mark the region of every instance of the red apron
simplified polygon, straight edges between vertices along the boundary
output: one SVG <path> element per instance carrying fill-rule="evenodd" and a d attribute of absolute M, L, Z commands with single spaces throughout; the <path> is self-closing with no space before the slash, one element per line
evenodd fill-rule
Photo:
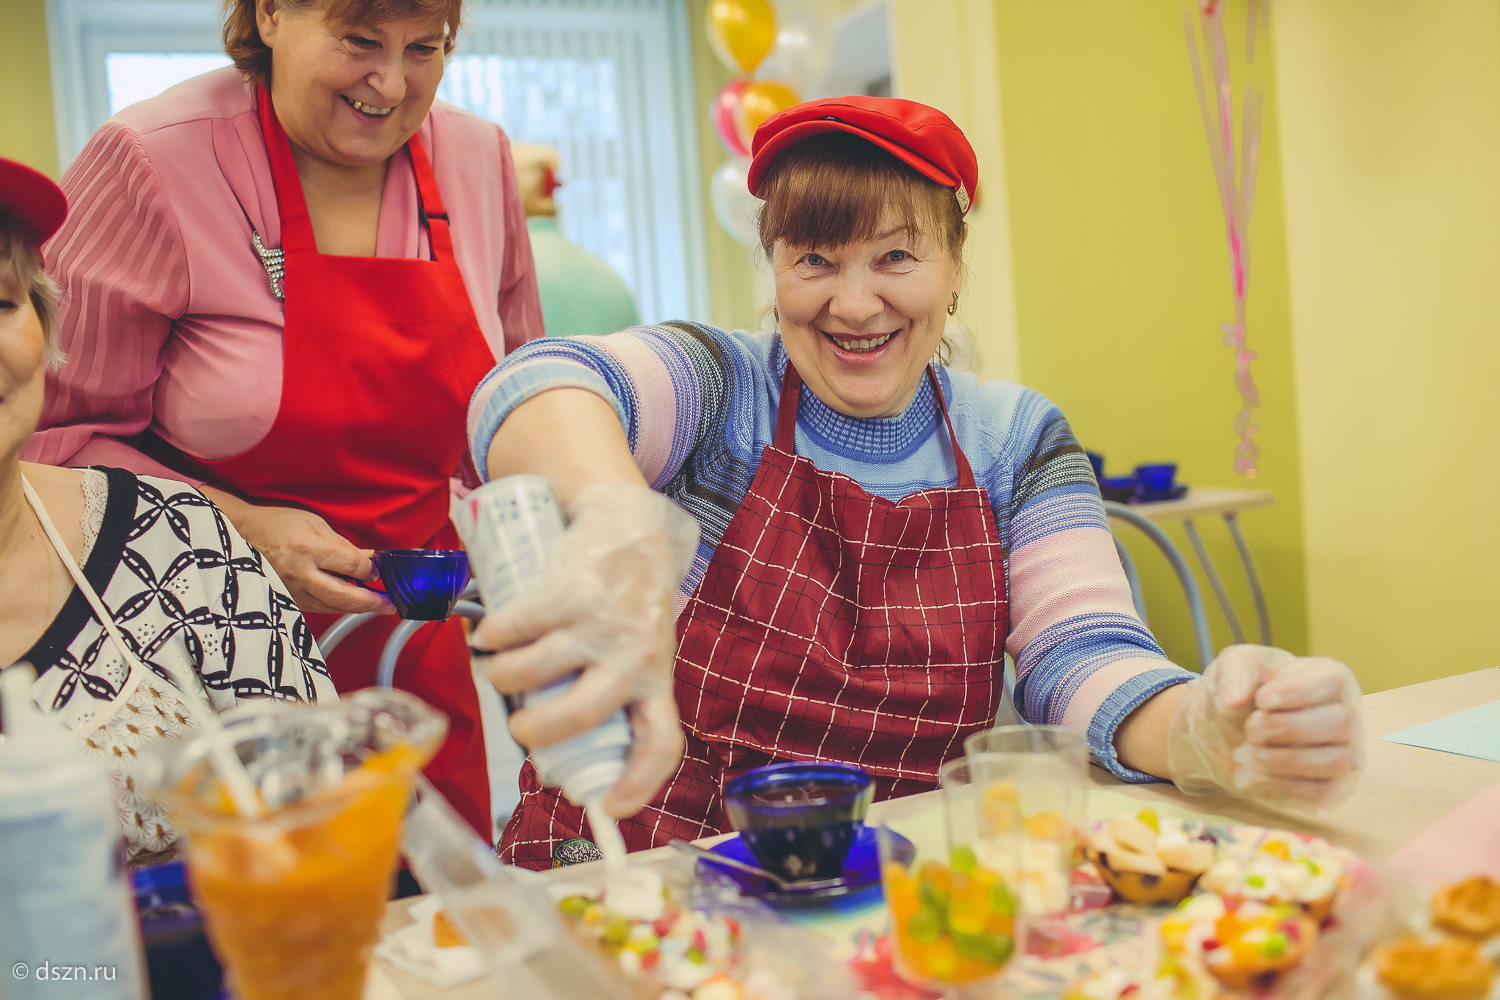
<path fill-rule="evenodd" d="M 802 381 L 789 362 L 782 386 L 774 445 L 766 447 L 755 477 L 679 622 L 674 691 L 687 739 L 682 764 L 652 803 L 619 826 L 631 851 L 728 831 L 721 799 L 722 783 L 738 771 L 780 760 L 835 760 L 861 765 L 876 777 L 878 799 L 932 788 L 941 764 L 959 754 L 965 737 L 992 724 L 1002 693 L 1003 652 L 1009 621 L 1003 555 L 990 504 L 957 441 L 936 374 L 928 370 L 957 466 L 957 486 L 914 493 L 897 502 L 869 494 L 846 475 L 824 472 L 793 452 Z M 581 833 L 582 810 L 539 785 L 529 760 L 521 772 L 521 803 L 505 829 L 500 856 L 509 863 L 538 868 L 550 863 L 555 842 Z"/>
<path fill-rule="evenodd" d="M 418 187 L 419 209 L 427 223 L 433 260 L 320 255 L 289 142 L 263 85 L 259 92 L 259 114 L 277 194 L 285 268 L 284 370 L 280 409 L 267 437 L 246 453 L 219 461 L 200 461 L 173 449 L 168 463 L 254 501 L 307 509 L 325 518 L 334 530 L 361 548 L 463 547 L 449 519 L 449 480 L 466 453 L 466 409 L 474 388 L 496 362 L 478 324 L 454 255 L 447 218 L 425 150 L 415 135 L 407 143 Z M 397 664 L 394 682 L 449 715 L 450 729 L 445 744 L 426 769 L 427 775 L 488 843 L 492 837 L 488 776 L 479 707 L 464 634 L 456 618 L 415 633 Z M 399 620 L 391 616 L 358 628 L 329 658 L 330 673 L 341 693 L 372 685 L 380 649 Z M 314 635 L 321 634 L 338 615 L 306 615 Z"/>

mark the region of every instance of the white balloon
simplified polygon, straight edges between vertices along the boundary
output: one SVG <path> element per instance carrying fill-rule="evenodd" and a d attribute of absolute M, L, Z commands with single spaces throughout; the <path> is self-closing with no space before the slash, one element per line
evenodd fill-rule
<path fill-rule="evenodd" d="M 831 47 L 827 19 L 816 8 L 804 8 L 779 17 L 776 43 L 771 52 L 756 69 L 754 77 L 759 80 L 775 79 L 788 84 L 804 101 L 823 96 L 818 90 L 829 70 Z"/>
<path fill-rule="evenodd" d="M 751 194 L 748 188 L 748 175 L 751 159 L 747 157 L 734 157 L 721 164 L 712 177 L 710 195 L 714 215 L 725 231 L 738 242 L 747 247 L 752 247 L 758 244 L 758 213 L 763 202 Z"/>

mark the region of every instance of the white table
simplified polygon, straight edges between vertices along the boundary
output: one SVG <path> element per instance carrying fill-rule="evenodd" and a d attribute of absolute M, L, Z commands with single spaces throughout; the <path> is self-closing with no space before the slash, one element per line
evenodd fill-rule
<path fill-rule="evenodd" d="M 1344 844 L 1372 862 L 1379 863 L 1432 824 L 1490 785 L 1500 782 L 1500 763 L 1378 741 L 1382 736 L 1500 698 L 1500 668 L 1492 668 L 1369 695 L 1363 698 L 1366 766 L 1357 791 L 1340 808 L 1319 822 L 1292 821 L 1230 798 L 1186 797 L 1170 784 L 1127 785 L 1097 767 L 1090 768 L 1092 783 L 1147 802 L 1172 802 L 1197 812 L 1226 816 L 1247 823 L 1291 827 Z M 500 1000 L 500 993 L 484 979 L 445 991 L 378 961 L 368 1000 Z M 869 818 L 891 822 L 927 809 L 935 791 L 873 804 Z M 387 932 L 410 922 L 405 912 L 412 899 L 392 903 L 383 926 Z M 566 877 L 577 878 L 589 865 L 566 870 Z M 663 848 L 633 856 L 641 860 L 670 849 Z"/>

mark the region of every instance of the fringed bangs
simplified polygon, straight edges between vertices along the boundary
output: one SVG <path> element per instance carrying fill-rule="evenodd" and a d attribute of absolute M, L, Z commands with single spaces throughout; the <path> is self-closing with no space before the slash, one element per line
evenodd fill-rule
<path fill-rule="evenodd" d="M 835 247 L 874 238 L 893 220 L 914 239 L 929 237 L 957 261 L 964 241 L 964 222 L 953 192 L 925 178 L 873 143 L 845 131 L 817 134 L 784 150 L 772 165 L 761 185 L 765 200 L 759 220 L 760 243 L 769 258 L 777 241 L 798 247 Z"/>

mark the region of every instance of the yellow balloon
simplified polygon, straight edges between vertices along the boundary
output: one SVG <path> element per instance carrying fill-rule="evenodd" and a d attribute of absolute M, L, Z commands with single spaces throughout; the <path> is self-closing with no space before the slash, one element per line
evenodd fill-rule
<path fill-rule="evenodd" d="M 742 73 L 751 73 L 775 45 L 777 31 L 775 10 L 769 0 L 710 0 L 706 11 L 705 28 L 709 41 L 719 59 L 730 69 Z"/>
<path fill-rule="evenodd" d="M 737 128 L 746 147 L 750 147 L 756 130 L 768 119 L 777 113 L 800 103 L 800 98 L 789 86 L 776 81 L 767 80 L 750 82 L 741 92 L 739 105 L 735 115 Z"/>

